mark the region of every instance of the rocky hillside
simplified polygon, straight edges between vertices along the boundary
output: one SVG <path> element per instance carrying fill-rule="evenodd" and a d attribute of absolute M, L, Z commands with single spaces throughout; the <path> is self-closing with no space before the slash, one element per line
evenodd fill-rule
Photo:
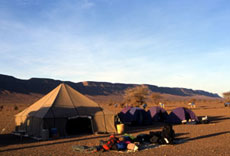
<path fill-rule="evenodd" d="M 97 82 L 91 82 L 93 81 L 81 82 L 76 83 L 69 81 L 63 81 L 51 79 L 41 78 L 32 78 L 28 80 L 24 80 L 20 79 L 10 76 L 0 74 L 0 93 L 2 93 L 6 91 L 9 92 L 21 93 L 26 94 L 34 93 L 45 94 L 47 93 L 63 82 L 69 85 L 83 94 L 94 96 L 99 95 L 116 95 L 124 93 L 124 91 L 128 88 L 134 87 L 138 85 L 136 84 L 125 84 L 119 83 Z M 183 88 L 178 88 L 160 87 L 153 85 L 147 85 L 152 92 L 156 92 L 161 93 L 182 96 L 192 96 L 201 95 L 203 96 L 219 98 L 219 95 L 217 94 L 212 93 L 200 90 L 195 90 Z"/>

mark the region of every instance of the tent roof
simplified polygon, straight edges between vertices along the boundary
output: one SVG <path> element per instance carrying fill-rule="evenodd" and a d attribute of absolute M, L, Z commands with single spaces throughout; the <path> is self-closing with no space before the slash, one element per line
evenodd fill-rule
<path fill-rule="evenodd" d="M 47 118 L 68 116 L 87 115 L 93 115 L 97 114 L 101 112 L 102 114 L 102 108 L 100 108 L 98 104 L 88 98 L 80 93 L 69 86 L 65 84 L 62 83 L 53 90 L 39 100 L 23 111 L 17 114 L 16 116 L 33 116 L 41 118 Z M 106 111 L 104 112 L 108 113 L 110 112 Z"/>
<path fill-rule="evenodd" d="M 167 111 L 165 109 L 158 106 L 154 106 L 150 108 L 149 108 L 148 112 L 150 113 L 151 117 L 152 117 L 157 114 L 163 113 L 167 115 L 168 115 Z"/>
<path fill-rule="evenodd" d="M 125 114 L 126 113 L 133 107 L 129 106 L 126 106 L 128 107 L 123 108 L 121 112 Z"/>
<path fill-rule="evenodd" d="M 163 108 L 158 106 L 154 106 L 150 108 L 149 107 L 149 111 L 153 112 L 157 112 L 155 113 L 160 112 L 165 112 L 167 111 Z"/>
<path fill-rule="evenodd" d="M 171 113 L 170 112 L 170 116 L 175 116 L 176 115 L 178 117 L 180 118 L 178 119 L 185 120 L 186 113 L 188 113 L 190 118 L 192 119 L 196 119 L 194 120 L 198 121 L 198 119 L 195 113 L 191 110 L 187 108 L 183 107 L 180 107 L 173 109 Z"/>

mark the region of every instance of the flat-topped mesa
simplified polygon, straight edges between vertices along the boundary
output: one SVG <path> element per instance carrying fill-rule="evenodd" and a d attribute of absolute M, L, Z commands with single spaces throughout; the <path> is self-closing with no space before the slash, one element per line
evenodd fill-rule
<path fill-rule="evenodd" d="M 43 78 L 32 78 L 28 80 L 17 79 L 17 78 L 10 76 L 0 74 L 0 91 L 6 91 L 19 93 L 28 94 L 33 93 L 46 94 L 60 84 L 64 82 L 83 94 L 92 95 L 92 96 L 101 95 L 124 94 L 124 92 L 126 89 L 135 87 L 142 84 L 135 84 L 113 83 L 105 82 L 85 81 L 76 83 L 74 82 L 69 81 L 65 81 Z M 164 94 L 168 94 L 180 96 L 205 96 L 215 98 L 219 98 L 221 97 L 217 94 L 201 90 L 195 90 L 184 88 L 176 88 L 164 87 L 160 87 L 153 85 L 148 84 L 144 84 L 144 85 L 148 87 L 150 91 Z"/>

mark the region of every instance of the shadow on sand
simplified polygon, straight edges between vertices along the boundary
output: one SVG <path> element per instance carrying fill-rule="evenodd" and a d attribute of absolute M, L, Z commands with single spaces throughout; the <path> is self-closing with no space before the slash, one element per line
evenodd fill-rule
<path fill-rule="evenodd" d="M 93 136 L 92 137 L 88 136 L 83 138 L 73 139 L 78 136 L 65 138 L 55 139 L 54 139 L 46 141 L 39 141 L 39 144 L 40 145 L 30 145 L 22 147 L 12 148 L 7 149 L 3 150 L 0 150 L 0 154 L 1 152 L 5 152 L 19 150 L 23 149 L 34 148 L 44 146 L 48 146 L 53 145 L 67 143 L 79 141 L 94 139 L 101 138 L 106 138 L 110 136 L 107 134 L 103 134 L 105 135 Z M 38 142 L 38 141 L 35 140 L 30 138 L 24 137 L 21 140 L 20 137 L 9 134 L 4 135 L 6 136 L 0 136 L 0 140 L 3 140 L 1 141 L 1 145 L 0 147 L 11 145 L 17 144 L 21 144 L 34 143 Z M 8 141 L 4 140 L 1 139 L 5 137 L 7 137 Z M 55 141 L 57 142 L 52 142 Z M 59 140 L 61 141 L 58 141 Z"/>
<path fill-rule="evenodd" d="M 53 139 L 46 141 L 41 141 L 40 140 L 39 145 L 26 145 L 23 147 L 10 148 L 8 149 L 0 150 L 0 153 L 24 149 L 34 148 L 43 146 L 47 146 L 59 144 L 74 142 L 79 141 L 88 140 L 92 139 L 105 138 L 107 139 L 111 134 L 101 134 L 97 136 L 87 136 L 83 138 L 75 138 L 80 136 L 74 136 L 52 140 Z M 7 145 L 24 144 L 35 143 L 39 141 L 37 141 L 33 139 L 24 137 L 20 138 L 19 136 L 15 136 L 11 134 L 2 134 L 4 135 L 0 135 L 0 147 L 9 146 Z M 217 136 L 225 134 L 230 133 L 230 131 L 224 131 L 226 132 L 222 132 L 205 135 L 192 138 L 184 137 L 183 136 L 188 134 L 190 133 L 176 133 L 176 143 L 174 144 L 180 144 L 185 143 L 191 141 Z M 155 125 L 147 126 L 140 126 L 136 127 L 132 126 L 126 127 L 126 132 L 131 134 L 132 133 L 137 133 L 142 131 L 155 130 L 162 128 L 164 125 L 164 123 L 160 123 Z M 229 119 L 225 117 L 221 116 L 212 116 L 214 117 L 210 117 L 210 119 L 211 123 Z"/>
<path fill-rule="evenodd" d="M 11 134 L 1 134 L 0 137 L 0 147 L 9 146 L 7 145 L 21 144 L 30 143 L 37 142 L 36 140 L 26 137 L 22 137 Z"/>
<path fill-rule="evenodd" d="M 175 143 L 176 144 L 180 144 L 185 143 L 191 141 L 203 139 L 207 138 L 221 135 L 230 133 L 230 131 L 224 131 L 226 132 L 222 132 L 210 134 L 196 137 L 192 138 L 184 137 L 180 138 L 176 138 Z"/>
<path fill-rule="evenodd" d="M 229 117 L 219 116 L 208 116 L 208 118 L 211 124 L 212 123 L 217 123 L 224 120 L 229 120 L 230 118 Z"/>
<path fill-rule="evenodd" d="M 105 138 L 107 139 L 111 134 L 100 134 L 97 136 L 82 135 L 76 136 L 71 136 L 64 138 L 53 139 L 46 141 L 39 141 L 39 145 L 26 145 L 23 147 L 10 148 L 8 149 L 0 150 L 0 154 L 1 152 L 5 152 L 19 150 L 23 149 L 34 148 L 44 146 L 67 143 L 86 140 L 92 139 Z M 2 134 L 4 135 L 0 135 L 0 147 L 2 147 L 10 145 L 16 145 L 16 144 L 20 145 L 33 143 L 37 143 L 38 141 L 31 138 L 25 137 L 21 138 L 21 137 L 10 134 Z M 164 125 L 164 123 L 156 123 L 156 124 L 148 126 L 127 126 L 125 127 L 126 131 L 125 132 L 130 134 L 135 133 L 141 132 L 143 131 L 154 130 L 162 128 Z M 77 138 L 75 137 L 80 137 L 78 136 L 86 136 L 83 138 Z M 187 133 L 182 133 L 184 134 L 178 134 L 180 135 L 184 135 Z"/>
<path fill-rule="evenodd" d="M 210 134 L 196 137 L 187 139 L 187 141 L 192 141 L 206 138 L 217 136 L 225 134 L 230 133 L 230 131 L 224 131 L 226 132 L 222 132 Z"/>
<path fill-rule="evenodd" d="M 163 127 L 165 124 L 166 123 L 158 122 L 160 123 L 155 123 L 151 125 L 139 126 L 131 126 L 125 125 L 125 132 L 128 133 L 136 133 L 144 131 L 153 130 L 159 129 Z"/>

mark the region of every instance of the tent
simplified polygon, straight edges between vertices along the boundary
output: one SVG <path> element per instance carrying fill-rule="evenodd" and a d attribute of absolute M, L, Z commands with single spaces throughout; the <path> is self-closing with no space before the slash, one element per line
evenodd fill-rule
<path fill-rule="evenodd" d="M 128 107 L 123 108 L 121 112 L 125 114 L 133 107 L 130 106 L 126 106 Z"/>
<path fill-rule="evenodd" d="M 147 112 L 145 110 L 138 107 L 128 107 L 124 108 L 119 114 L 118 112 L 118 117 L 119 117 L 122 123 L 132 125 L 138 125 L 149 124 L 150 122 L 150 118 L 148 116 Z"/>
<path fill-rule="evenodd" d="M 165 122 L 163 121 L 167 120 L 168 116 L 168 114 L 166 110 L 158 106 L 154 106 L 150 108 L 149 108 L 148 112 L 147 112 L 150 117 L 151 117 L 151 121 L 154 122 Z"/>
<path fill-rule="evenodd" d="M 41 133 L 43 129 L 49 130 L 49 132 L 52 128 L 56 128 L 60 136 L 64 136 L 69 135 L 80 132 L 85 132 L 85 130 L 93 132 L 104 132 L 113 133 L 117 131 L 114 124 L 114 114 L 108 111 L 109 110 L 102 109 L 99 105 L 80 93 L 69 86 L 65 84 L 60 84 L 60 85 L 36 102 L 15 116 L 16 127 L 16 131 L 25 131 L 25 133 L 32 136 L 41 137 Z"/>
<path fill-rule="evenodd" d="M 176 124 L 180 124 L 184 122 L 191 121 L 189 120 L 198 122 L 198 119 L 194 112 L 187 108 L 181 107 L 179 107 L 173 110 L 172 111 L 169 115 L 167 121 L 169 123 Z"/>

